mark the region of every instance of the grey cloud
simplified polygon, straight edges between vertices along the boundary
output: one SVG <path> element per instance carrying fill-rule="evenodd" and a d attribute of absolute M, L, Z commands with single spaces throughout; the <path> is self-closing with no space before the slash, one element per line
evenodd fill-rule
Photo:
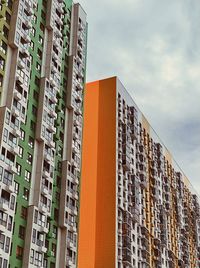
<path fill-rule="evenodd" d="M 109 76 L 118 75 L 154 128 L 172 152 L 178 162 L 200 193 L 200 184 L 198 180 L 200 168 L 200 142 L 199 138 L 200 126 L 200 44 L 200 5 L 199 1 L 183 0 L 123 0 L 98 1 L 90 0 L 79 0 L 88 14 L 89 29 L 88 56 L 88 67 L 87 80 L 90 81 Z"/>

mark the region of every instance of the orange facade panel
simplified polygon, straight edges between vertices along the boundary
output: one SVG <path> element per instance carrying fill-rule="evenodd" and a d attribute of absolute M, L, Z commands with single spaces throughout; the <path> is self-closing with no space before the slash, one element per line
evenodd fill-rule
<path fill-rule="evenodd" d="M 79 247 L 78 268 L 101 268 L 105 267 L 114 268 L 116 256 L 115 248 L 116 244 L 116 81 L 116 77 L 107 79 L 87 84 L 85 92 L 84 121 L 83 143 L 82 170 L 80 208 L 79 241 Z"/>

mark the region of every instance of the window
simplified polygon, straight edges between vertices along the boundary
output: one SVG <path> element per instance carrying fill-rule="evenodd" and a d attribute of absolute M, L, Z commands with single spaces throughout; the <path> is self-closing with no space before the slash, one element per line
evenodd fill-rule
<path fill-rule="evenodd" d="M 33 104 L 32 106 L 32 114 L 36 116 L 37 114 L 37 109 Z"/>
<path fill-rule="evenodd" d="M 43 226 L 45 226 L 45 215 L 43 215 L 43 214 L 39 212 L 38 215 L 38 225 Z"/>
<path fill-rule="evenodd" d="M 10 238 L 8 236 L 6 239 L 5 248 L 5 252 L 8 253 L 9 253 L 10 242 Z"/>
<path fill-rule="evenodd" d="M 34 140 L 30 135 L 29 138 L 28 144 L 32 149 L 34 146 Z"/>
<path fill-rule="evenodd" d="M 7 48 L 7 47 L 6 43 L 2 40 L 1 39 L 0 46 L 0 51 L 4 52 L 2 53 L 5 54 L 6 54 Z"/>
<path fill-rule="evenodd" d="M 9 172 L 5 170 L 4 173 L 3 182 L 7 185 L 11 185 L 12 183 L 12 181 L 13 175 Z"/>
<path fill-rule="evenodd" d="M 37 18 L 35 14 L 34 16 L 32 16 L 33 23 L 36 23 L 37 22 Z"/>
<path fill-rule="evenodd" d="M 6 124 L 8 124 L 9 126 L 10 114 L 7 110 L 6 115 L 6 119 L 5 120 Z"/>
<path fill-rule="evenodd" d="M 3 76 L 4 75 L 0 74 L 0 87 L 2 87 L 3 83 Z"/>
<path fill-rule="evenodd" d="M 5 237 L 6 236 L 0 233 L 0 249 L 4 250 Z"/>
<path fill-rule="evenodd" d="M 43 42 L 43 39 L 40 35 L 39 37 L 39 42 L 42 46 Z"/>
<path fill-rule="evenodd" d="M 17 175 L 19 175 L 20 177 L 21 173 L 21 165 L 17 163 L 16 162 Z"/>
<path fill-rule="evenodd" d="M 28 153 L 27 162 L 28 164 L 32 164 L 33 156 L 32 155 Z"/>
<path fill-rule="evenodd" d="M 8 216 L 8 228 L 7 226 L 8 231 L 11 231 L 12 227 L 12 223 L 13 219 L 12 216 Z"/>
<path fill-rule="evenodd" d="M 23 248 L 19 246 L 17 246 L 16 251 L 16 256 L 18 259 L 22 259 L 23 253 Z"/>
<path fill-rule="evenodd" d="M 30 172 L 27 170 L 25 170 L 25 180 L 29 182 L 30 182 L 31 178 L 31 172 Z"/>
<path fill-rule="evenodd" d="M 40 83 L 40 79 L 37 77 L 35 77 L 35 83 L 38 87 Z"/>
<path fill-rule="evenodd" d="M 6 10 L 6 21 L 9 25 L 10 24 L 11 16 Z"/>
<path fill-rule="evenodd" d="M 3 70 L 4 70 L 5 65 L 5 61 L 0 55 L 0 69 Z"/>
<path fill-rule="evenodd" d="M 11 1 L 13 0 L 8 0 L 7 3 L 8 8 L 11 9 L 12 9 L 13 2 Z"/>
<path fill-rule="evenodd" d="M 23 194 L 23 198 L 26 200 L 30 199 L 29 198 L 29 190 L 28 189 L 24 187 Z"/>
<path fill-rule="evenodd" d="M 40 28 L 43 33 L 45 28 L 44 26 L 41 22 L 40 24 Z"/>
<path fill-rule="evenodd" d="M 27 218 L 27 208 L 22 206 L 21 211 L 21 217 L 26 220 Z"/>
<path fill-rule="evenodd" d="M 33 264 L 34 260 L 34 251 L 35 250 L 31 249 L 30 256 L 30 263 Z"/>
<path fill-rule="evenodd" d="M 20 132 L 21 136 L 20 134 L 21 141 L 22 139 L 24 142 L 25 138 L 25 132 L 21 129 L 20 128 L 21 134 Z"/>
<path fill-rule="evenodd" d="M 3 167 L 1 165 L 0 167 L 0 182 L 2 179 L 3 171 Z"/>
<path fill-rule="evenodd" d="M 39 96 L 38 92 L 34 90 L 33 97 L 37 102 L 39 98 Z"/>
<path fill-rule="evenodd" d="M 30 129 L 33 131 L 35 131 L 36 126 L 35 121 L 34 123 L 31 119 L 30 125 Z"/>
<path fill-rule="evenodd" d="M 30 45 L 31 49 L 34 50 L 34 42 L 32 41 L 31 40 Z"/>
<path fill-rule="evenodd" d="M 32 236 L 32 243 L 35 243 L 36 241 L 36 229 L 33 229 Z"/>
<path fill-rule="evenodd" d="M 23 148 L 20 146 L 18 146 L 19 157 L 21 157 L 22 159 L 23 155 Z"/>
<path fill-rule="evenodd" d="M 8 135 L 8 131 L 5 127 L 3 134 L 3 140 L 6 144 L 7 143 Z"/>
<path fill-rule="evenodd" d="M 32 35 L 35 36 L 35 32 L 36 32 L 35 28 L 32 27 L 31 32 Z"/>
<path fill-rule="evenodd" d="M 3 262 L 3 267 L 1 268 L 7 268 L 8 264 L 8 262 L 5 258 Z"/>
<path fill-rule="evenodd" d="M 52 236 L 55 238 L 57 238 L 57 227 L 55 226 L 53 226 Z"/>
<path fill-rule="evenodd" d="M 36 251 L 35 254 L 35 265 L 38 266 L 42 266 L 42 253 L 40 253 Z"/>
<path fill-rule="evenodd" d="M 37 56 L 38 56 L 41 61 L 42 59 L 42 52 L 38 47 Z"/>
<path fill-rule="evenodd" d="M 41 70 L 41 66 L 37 61 L 36 66 L 36 70 L 39 71 Z"/>
<path fill-rule="evenodd" d="M 53 255 L 55 258 L 56 254 L 56 244 L 52 243 L 52 249 Z"/>
<path fill-rule="evenodd" d="M 34 223 L 38 224 L 37 223 L 38 215 L 38 211 L 36 210 L 35 209 L 34 218 Z"/>
<path fill-rule="evenodd" d="M 18 233 L 19 238 L 24 239 L 25 237 L 25 227 L 20 225 L 19 228 L 19 235 Z"/>
<path fill-rule="evenodd" d="M 8 144 L 12 147 L 16 147 L 17 145 L 17 139 L 11 132 L 9 135 Z"/>
<path fill-rule="evenodd" d="M 10 201 L 10 209 L 14 210 L 15 206 L 15 196 L 12 195 Z"/>

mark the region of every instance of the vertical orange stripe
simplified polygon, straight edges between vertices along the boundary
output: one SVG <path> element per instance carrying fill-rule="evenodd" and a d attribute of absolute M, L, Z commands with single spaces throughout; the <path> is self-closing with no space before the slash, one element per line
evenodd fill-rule
<path fill-rule="evenodd" d="M 78 268 L 102 268 L 106 267 L 115 268 L 115 246 L 116 242 L 115 231 L 115 223 L 116 217 L 115 213 L 116 207 L 116 77 L 87 84 L 85 93 L 84 114 L 83 148 L 82 161 L 82 178 L 81 182 L 80 215 L 79 241 Z"/>
<path fill-rule="evenodd" d="M 104 267 L 115 268 L 115 227 L 116 217 L 115 213 L 116 207 L 116 78 L 113 78 L 100 81 L 99 104 L 99 127 L 98 150 L 98 161 L 97 184 L 97 193 L 96 238 L 96 259 L 95 268 L 102 268 Z"/>
<path fill-rule="evenodd" d="M 84 126 L 83 135 L 82 168 L 81 184 L 80 203 L 80 210 L 79 233 L 79 243 L 78 268 L 94 268 L 95 258 L 95 243 L 96 221 L 96 204 L 97 164 L 97 155 L 98 133 L 98 113 L 99 91 L 99 82 L 88 84 L 85 91 L 84 102 Z"/>

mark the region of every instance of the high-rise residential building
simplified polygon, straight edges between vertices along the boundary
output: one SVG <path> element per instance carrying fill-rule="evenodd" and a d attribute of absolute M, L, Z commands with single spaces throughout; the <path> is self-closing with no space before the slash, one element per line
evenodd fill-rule
<path fill-rule="evenodd" d="M 113 268 L 144 268 L 148 267 L 155 268 L 163 267 L 168 268 L 195 268 L 200 267 L 200 211 L 198 195 L 193 189 L 187 178 L 177 164 L 170 153 L 161 141 L 122 84 L 118 78 L 114 77 L 87 84 L 85 92 L 82 170 L 80 208 L 79 251 L 78 268 L 102 268 L 106 267 Z"/>
<path fill-rule="evenodd" d="M 0 146 L 0 268 L 34 268 L 38 267 L 51 268 L 76 267 L 77 257 L 77 249 L 79 201 L 79 185 L 81 161 L 82 113 L 83 92 L 85 77 L 87 32 L 86 14 L 79 4 L 75 4 L 70 0 L 0 0 L 0 7 Z"/>

